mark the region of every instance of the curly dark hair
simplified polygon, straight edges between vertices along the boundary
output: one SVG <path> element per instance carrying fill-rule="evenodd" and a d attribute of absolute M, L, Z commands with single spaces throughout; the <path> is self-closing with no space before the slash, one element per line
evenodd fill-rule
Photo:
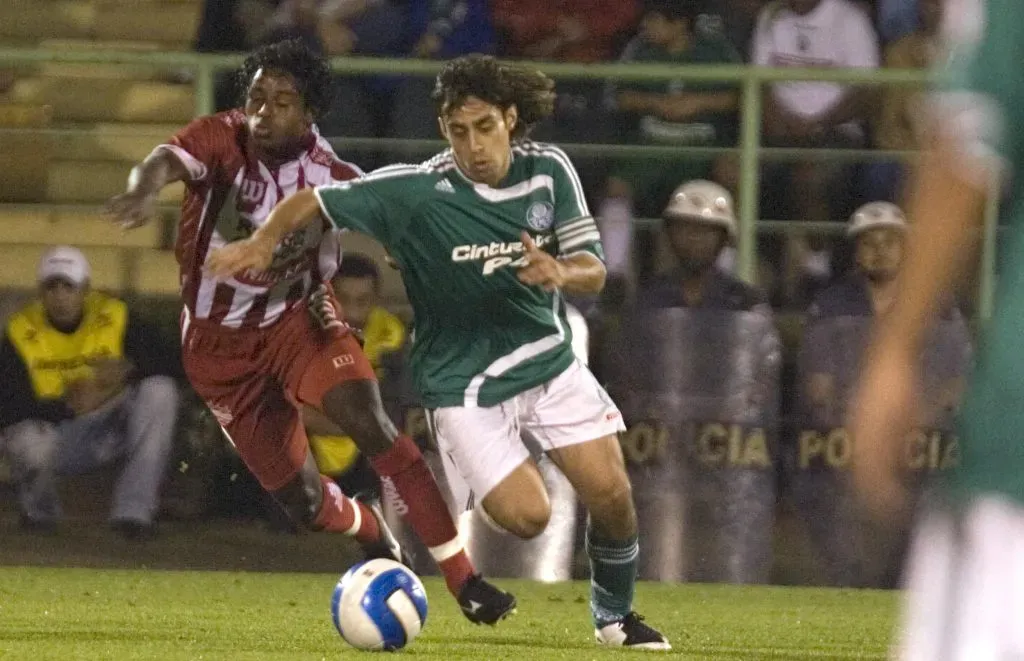
<path fill-rule="evenodd" d="M 246 58 L 237 75 L 237 85 L 243 105 L 249 87 L 256 73 L 261 69 L 283 72 L 292 77 L 307 109 L 316 117 L 327 109 L 331 75 L 330 68 L 325 58 L 313 50 L 302 39 L 288 39 L 264 45 L 250 53 Z"/>
<path fill-rule="evenodd" d="M 460 105 L 471 96 L 506 110 L 513 105 L 517 107 L 519 120 L 513 130 L 512 139 L 525 138 L 537 123 L 551 116 L 555 102 L 554 82 L 542 72 L 519 64 L 502 62 L 490 56 L 472 54 L 454 59 L 446 63 L 438 75 L 432 95 L 439 116 Z"/>

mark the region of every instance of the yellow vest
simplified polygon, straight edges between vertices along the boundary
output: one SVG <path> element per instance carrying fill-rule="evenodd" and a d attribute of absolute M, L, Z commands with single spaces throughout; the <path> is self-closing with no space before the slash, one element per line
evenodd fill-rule
<path fill-rule="evenodd" d="M 46 317 L 41 300 L 31 303 L 13 316 L 8 322 L 7 334 L 26 366 L 36 395 L 39 399 L 59 399 L 64 395 L 67 384 L 92 376 L 93 369 L 87 363 L 98 358 L 124 358 L 124 337 L 128 319 L 127 307 L 124 302 L 97 292 L 91 292 L 86 296 L 82 322 L 73 334 L 65 334 L 52 327 Z"/>
<path fill-rule="evenodd" d="M 400 319 L 383 308 L 375 307 L 370 310 L 363 332 L 364 345 L 363 349 L 375 370 L 380 374 L 380 366 L 379 362 L 384 354 L 399 350 L 405 341 L 405 328 Z M 358 456 L 358 451 L 353 440 L 347 436 L 310 436 L 310 445 L 320 472 L 327 475 L 337 476 L 349 469 Z"/>

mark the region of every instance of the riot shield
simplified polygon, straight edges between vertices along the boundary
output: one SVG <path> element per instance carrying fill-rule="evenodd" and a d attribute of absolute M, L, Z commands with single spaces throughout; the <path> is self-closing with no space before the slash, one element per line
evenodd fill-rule
<path fill-rule="evenodd" d="M 637 311 L 626 320 L 621 341 L 629 344 L 628 358 L 612 379 L 619 379 L 623 412 L 630 424 L 621 441 L 633 487 L 641 534 L 640 577 L 662 581 L 716 581 L 742 583 L 766 582 L 770 566 L 770 540 L 775 502 L 774 447 L 778 429 L 780 346 L 770 314 L 680 308 Z"/>
<path fill-rule="evenodd" d="M 812 320 L 806 327 L 798 359 L 798 396 L 795 432 L 785 454 L 794 504 L 803 521 L 830 583 L 847 586 L 864 586 L 891 583 L 904 541 L 901 535 L 892 540 L 870 539 L 850 487 L 848 470 L 853 456 L 853 441 L 843 428 L 873 321 L 871 317 L 844 316 Z M 932 329 L 921 358 L 922 400 L 914 432 L 906 439 L 901 459 L 917 497 L 927 487 L 931 477 L 957 465 L 958 450 L 953 421 L 969 368 L 971 352 L 969 333 L 960 316 L 937 323 Z"/>

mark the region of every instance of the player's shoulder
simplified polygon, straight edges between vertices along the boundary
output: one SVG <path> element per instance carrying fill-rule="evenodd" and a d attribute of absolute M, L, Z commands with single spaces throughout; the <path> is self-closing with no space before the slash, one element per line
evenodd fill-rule
<path fill-rule="evenodd" d="M 388 196 L 398 196 L 404 199 L 412 199 L 423 200 L 425 195 L 429 194 L 445 173 L 440 169 L 429 167 L 426 163 L 402 163 L 385 166 L 371 171 L 349 182 L 345 182 L 340 185 L 371 185 L 379 190 L 388 189 Z"/>
<path fill-rule="evenodd" d="M 514 141 L 512 148 L 514 154 L 518 157 L 555 162 L 563 160 L 568 162 L 568 155 L 559 147 L 552 143 L 543 142 L 526 139 Z"/>
<path fill-rule="evenodd" d="M 201 116 L 194 119 L 186 126 L 186 130 L 227 135 L 235 134 L 245 129 L 246 121 L 244 113 L 237 108 L 208 115 Z"/>
<path fill-rule="evenodd" d="M 557 174 L 570 173 L 574 172 L 571 160 L 564 150 L 554 144 L 529 140 L 520 140 L 513 144 L 513 153 L 516 158 L 526 160 L 533 170 L 539 170 Z"/>
<path fill-rule="evenodd" d="M 318 130 L 314 127 L 316 138 L 312 146 L 307 153 L 307 158 L 314 164 L 330 170 L 331 178 L 337 181 L 345 181 L 355 179 L 365 174 L 358 165 L 340 158 L 328 140 L 319 134 Z"/>
<path fill-rule="evenodd" d="M 435 175 L 439 178 L 446 176 L 449 173 L 457 168 L 453 151 L 449 148 L 438 153 L 417 165 L 428 174 Z"/>

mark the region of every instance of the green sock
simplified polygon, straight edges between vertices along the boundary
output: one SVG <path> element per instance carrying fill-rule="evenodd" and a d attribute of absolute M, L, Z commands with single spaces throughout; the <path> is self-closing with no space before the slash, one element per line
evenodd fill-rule
<path fill-rule="evenodd" d="M 595 627 L 599 628 L 622 619 L 631 611 L 635 588 L 638 560 L 638 539 L 637 534 L 625 541 L 605 539 L 596 533 L 588 520 L 586 535 L 586 550 L 591 564 L 591 589 L 590 606 Z"/>

